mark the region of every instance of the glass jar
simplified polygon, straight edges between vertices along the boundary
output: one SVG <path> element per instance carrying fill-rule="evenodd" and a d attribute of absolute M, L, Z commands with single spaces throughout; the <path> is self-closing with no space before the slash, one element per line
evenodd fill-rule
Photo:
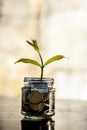
<path fill-rule="evenodd" d="M 43 78 L 42 80 L 39 78 L 29 77 L 25 77 L 24 80 L 24 87 L 22 89 L 22 99 L 21 108 L 21 112 L 24 116 L 25 117 L 28 119 L 33 120 L 39 120 L 51 118 L 55 113 L 55 89 L 53 88 L 54 80 L 53 78 Z"/>

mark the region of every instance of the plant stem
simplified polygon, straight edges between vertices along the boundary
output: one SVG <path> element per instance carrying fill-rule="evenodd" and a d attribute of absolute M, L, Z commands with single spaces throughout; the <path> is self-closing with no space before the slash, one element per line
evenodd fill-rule
<path fill-rule="evenodd" d="M 43 77 L 43 69 L 44 67 L 42 65 L 41 70 L 41 81 Z"/>
<path fill-rule="evenodd" d="M 39 54 L 41 62 L 41 80 L 43 77 L 43 68 L 44 68 L 42 56 L 41 55 L 39 51 Z"/>

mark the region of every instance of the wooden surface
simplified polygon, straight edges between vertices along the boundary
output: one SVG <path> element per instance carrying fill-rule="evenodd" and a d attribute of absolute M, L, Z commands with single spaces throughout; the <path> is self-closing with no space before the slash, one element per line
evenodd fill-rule
<path fill-rule="evenodd" d="M 20 97 L 13 98 L 5 97 L 0 97 L 0 130 L 87 130 L 87 101 L 82 101 L 64 100 L 57 100 L 56 103 L 56 115 L 52 118 L 54 119 L 44 122 L 31 122 L 23 120 L 23 116 L 20 114 L 21 106 L 21 102 Z"/>

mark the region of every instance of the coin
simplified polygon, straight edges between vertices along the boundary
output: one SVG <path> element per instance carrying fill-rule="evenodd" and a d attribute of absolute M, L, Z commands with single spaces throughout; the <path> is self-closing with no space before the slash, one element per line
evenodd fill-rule
<path fill-rule="evenodd" d="M 42 101 L 41 103 L 35 104 L 31 103 L 29 104 L 31 109 L 35 111 L 41 111 L 43 109 L 44 105 L 44 103 Z"/>
<path fill-rule="evenodd" d="M 41 102 L 43 98 L 42 92 L 41 94 L 38 90 L 33 90 L 29 92 L 28 97 L 29 101 L 32 103 L 37 104 Z"/>

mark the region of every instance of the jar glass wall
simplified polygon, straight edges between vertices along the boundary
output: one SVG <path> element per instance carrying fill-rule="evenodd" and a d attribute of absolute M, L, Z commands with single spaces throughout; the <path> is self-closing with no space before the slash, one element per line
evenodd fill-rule
<path fill-rule="evenodd" d="M 22 98 L 21 109 L 21 113 L 27 118 L 31 120 L 38 120 L 50 118 L 55 114 L 55 89 L 53 88 L 54 80 L 53 78 L 43 78 L 42 80 L 39 78 L 29 77 L 25 77 L 24 80 L 24 87 L 22 89 Z"/>

